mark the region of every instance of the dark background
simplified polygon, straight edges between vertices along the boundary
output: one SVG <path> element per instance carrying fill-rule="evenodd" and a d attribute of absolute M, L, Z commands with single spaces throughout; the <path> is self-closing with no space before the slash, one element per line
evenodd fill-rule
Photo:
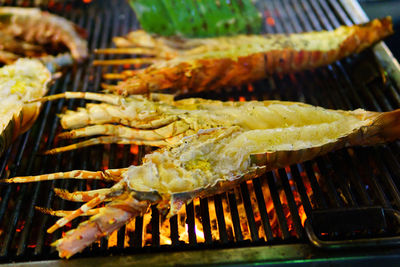
<path fill-rule="evenodd" d="M 387 44 L 394 55 L 400 62 L 400 0 L 359 0 L 361 5 L 369 17 L 371 19 L 379 17 L 384 17 L 389 15 L 393 18 L 394 28 L 395 34 L 389 38 L 385 39 L 385 43 Z"/>

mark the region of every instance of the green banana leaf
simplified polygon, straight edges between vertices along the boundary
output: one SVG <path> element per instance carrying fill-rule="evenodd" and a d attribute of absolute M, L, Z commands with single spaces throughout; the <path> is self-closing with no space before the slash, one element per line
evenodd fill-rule
<path fill-rule="evenodd" d="M 233 35 L 243 33 L 260 33 L 262 25 L 262 16 L 254 5 L 251 0 L 128 0 L 134 10 L 138 20 L 141 24 L 142 28 L 148 32 L 166 36 L 176 35 L 189 38 L 198 37 L 208 37 Z"/>

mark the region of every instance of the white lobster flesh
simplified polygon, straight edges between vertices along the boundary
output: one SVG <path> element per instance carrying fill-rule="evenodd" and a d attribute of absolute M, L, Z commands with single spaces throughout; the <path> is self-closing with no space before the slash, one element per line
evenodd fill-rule
<path fill-rule="evenodd" d="M 48 85 L 51 80 L 51 75 L 44 65 L 37 60 L 24 59 L 20 59 L 13 64 L 0 68 L 0 157 L 10 143 L 19 135 L 23 133 L 29 129 L 35 121 L 39 114 L 41 106 L 41 102 L 29 103 L 25 103 L 26 101 L 41 97 L 47 93 Z"/>

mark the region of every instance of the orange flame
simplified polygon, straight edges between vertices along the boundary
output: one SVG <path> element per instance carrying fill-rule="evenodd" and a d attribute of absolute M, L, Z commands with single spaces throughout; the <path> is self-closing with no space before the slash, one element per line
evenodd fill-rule
<path fill-rule="evenodd" d="M 142 232 L 142 246 L 148 246 L 152 245 L 152 229 L 151 221 L 152 215 L 151 210 L 143 216 L 143 229 L 135 229 L 135 219 L 126 225 L 126 234 L 124 242 L 124 247 L 129 247 L 130 243 L 129 232 L 138 231 Z M 261 179 L 261 185 L 269 220 L 274 237 L 278 237 L 282 238 L 282 234 L 275 209 L 267 182 Z M 255 222 L 257 229 L 259 238 L 268 241 L 264 232 L 261 215 L 258 206 L 257 198 L 255 194 L 253 181 L 249 180 L 246 184 L 248 188 Z M 239 214 L 240 227 L 242 234 L 244 240 L 251 240 L 251 234 L 240 189 L 233 190 L 235 197 Z M 227 235 L 229 240 L 235 240 L 234 226 L 231 216 L 228 198 L 226 194 L 222 194 L 221 198 Z M 287 198 L 284 189 L 277 185 L 279 197 L 287 223 L 290 235 L 296 235 L 296 231 L 290 211 Z M 177 215 L 179 241 L 189 244 L 189 228 L 187 222 L 186 208 L 182 208 Z M 220 237 L 215 202 L 213 198 L 208 198 L 208 205 L 211 229 L 212 241 L 219 241 Z M 195 214 L 195 231 L 197 243 L 205 243 L 205 237 L 200 209 L 200 199 L 195 199 L 193 202 Z M 160 219 L 160 239 L 160 245 L 172 245 L 170 219 Z M 303 226 L 307 217 L 294 181 L 289 176 L 289 183 L 299 214 Z M 312 194 L 312 190 L 305 173 L 301 173 L 301 177 L 305 186 L 307 195 L 311 198 Z M 117 230 L 109 236 L 108 246 L 112 247 L 117 245 Z M 287 169 L 288 173 L 290 173 L 290 169 Z"/>

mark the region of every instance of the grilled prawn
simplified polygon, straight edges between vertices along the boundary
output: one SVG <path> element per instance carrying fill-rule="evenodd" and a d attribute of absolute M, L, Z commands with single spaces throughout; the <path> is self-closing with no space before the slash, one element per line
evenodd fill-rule
<path fill-rule="evenodd" d="M 146 212 L 150 205 L 157 204 L 158 209 L 165 214 L 169 211 L 169 216 L 176 214 L 182 206 L 197 197 L 204 197 L 228 190 L 242 181 L 256 177 L 266 171 L 307 160 L 343 147 L 358 145 L 369 145 L 391 141 L 400 137 L 400 109 L 387 113 L 370 112 L 359 109 L 354 111 L 329 110 L 294 102 L 265 101 L 258 105 L 254 103 L 252 112 L 257 113 L 265 107 L 269 108 L 269 113 L 263 113 L 263 120 L 259 123 L 270 126 L 264 129 L 250 127 L 230 126 L 201 130 L 194 134 L 183 138 L 173 146 L 161 148 L 145 156 L 142 165 L 119 169 L 110 169 L 103 171 L 85 171 L 81 170 L 26 177 L 20 177 L 4 180 L 9 183 L 21 183 L 69 178 L 78 179 L 98 179 L 116 182 L 112 187 L 99 190 L 71 192 L 55 188 L 56 194 L 67 200 L 87 202 L 75 211 L 62 211 L 46 210 L 50 214 L 64 216 L 47 230 L 51 233 L 81 215 L 92 216 L 73 230 L 68 231 L 64 237 L 52 244 L 57 247 L 60 257 L 70 257 L 96 240 L 108 235 L 121 227 L 131 219 Z M 109 202 L 105 207 L 96 207 L 103 202 Z"/>
<path fill-rule="evenodd" d="M 51 74 L 44 65 L 37 60 L 25 59 L 19 59 L 13 64 L 0 68 L 0 157 L 10 143 L 19 135 L 23 133 L 29 129 L 35 121 L 38 116 L 40 111 L 41 103 L 39 102 L 27 104 L 26 101 L 43 96 L 47 91 L 49 83 L 51 79 Z"/>
<path fill-rule="evenodd" d="M 377 19 L 362 25 L 342 26 L 333 31 L 327 31 L 296 34 L 239 35 L 234 37 L 225 37 L 198 39 L 170 39 L 163 37 L 154 37 L 143 31 L 132 32 L 125 37 L 115 38 L 115 43 L 119 48 L 98 50 L 97 53 L 129 53 L 143 55 L 147 57 L 105 61 L 95 61 L 94 65 L 115 64 L 151 64 L 143 69 L 125 71 L 120 74 L 106 74 L 105 78 L 124 79 L 116 85 L 103 84 L 103 88 L 121 94 L 138 94 L 168 89 L 177 93 L 196 92 L 230 86 L 236 86 L 262 79 L 274 73 L 285 73 L 314 68 L 331 63 L 351 54 L 359 52 L 393 33 L 391 17 L 382 19 Z"/>
<path fill-rule="evenodd" d="M 86 41 L 80 36 L 78 27 L 66 19 L 35 8 L 0 7 L 0 61 L 6 64 L 10 64 L 20 57 L 38 58 L 45 63 L 62 66 L 70 64 L 74 61 L 80 62 L 86 58 L 88 54 Z M 58 55 L 52 55 L 49 51 L 66 51 Z"/>

